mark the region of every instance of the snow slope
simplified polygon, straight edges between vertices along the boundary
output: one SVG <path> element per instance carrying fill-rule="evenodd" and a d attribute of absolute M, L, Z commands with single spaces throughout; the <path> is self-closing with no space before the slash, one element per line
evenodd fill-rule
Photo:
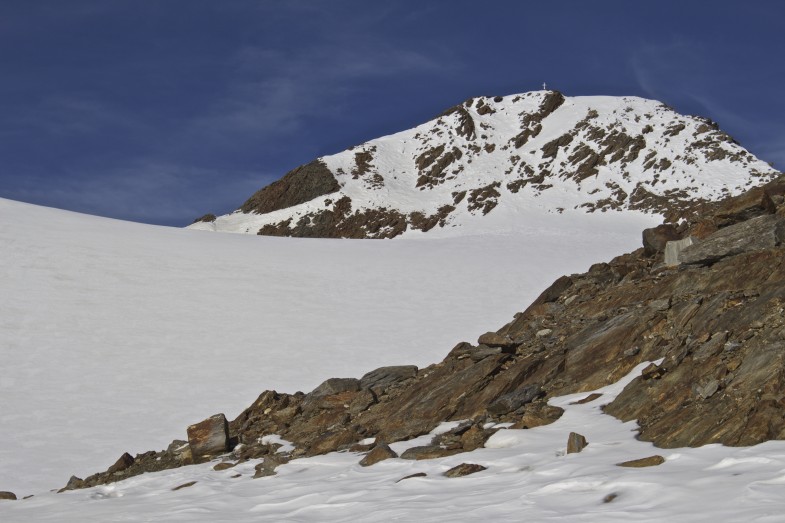
<path fill-rule="evenodd" d="M 639 247 L 641 230 L 659 220 L 634 212 L 587 215 L 578 211 L 556 215 L 521 208 L 493 219 L 523 219 L 531 227 L 514 233 L 477 235 L 423 241 L 311 240 L 215 234 L 122 222 L 29 205 L 0 199 L 0 399 L 0 488 L 22 496 L 64 486 L 71 473 L 83 477 L 111 465 L 123 453 L 165 448 L 173 438 L 184 438 L 186 426 L 219 411 L 233 418 L 265 389 L 309 391 L 327 377 L 360 376 L 371 369 L 390 364 L 427 364 L 441 360 L 458 340 L 474 341 L 479 334 L 502 325 L 560 275 L 586 270 L 590 264 Z M 49 497 L 45 504 L 68 503 L 75 497 Z M 8 521 L 5 504 L 1 506 L 0 521 Z"/>
<path fill-rule="evenodd" d="M 785 476 L 785 442 L 773 441 L 750 448 L 731 448 L 713 445 L 695 449 L 657 449 L 634 438 L 636 423 L 623 423 L 602 413 L 601 405 L 612 400 L 647 364 L 643 363 L 618 383 L 597 390 L 603 396 L 586 404 L 572 404 L 590 393 L 553 398 L 550 403 L 565 409 L 564 415 L 551 425 L 525 430 L 502 429 L 489 439 L 484 449 L 444 458 L 419 461 L 391 459 L 366 468 L 359 466 L 360 455 L 348 452 L 295 460 L 278 468 L 277 475 L 253 480 L 253 461 L 216 473 L 212 463 L 139 476 L 116 484 L 60 494 L 46 493 L 24 501 L 0 505 L 0 518 L 7 522 L 154 521 L 188 522 L 299 521 L 352 521 L 375 522 L 400 521 L 508 521 L 655 522 L 668 521 L 691 522 L 739 521 L 764 523 L 781 521 L 785 502 L 781 492 Z M 483 465 L 488 469 L 462 478 L 447 479 L 440 474 L 454 466 L 465 462 Z M 664 464 L 649 468 L 622 468 L 615 464 L 656 454 L 666 458 Z M 581 453 L 565 455 L 567 435 L 574 430 L 587 437 L 589 444 Z M 431 440 L 426 436 L 391 446 L 396 452 Z M 398 480 L 415 473 L 423 473 L 427 476 Z M 172 491 L 175 487 L 192 482 L 193 486 Z M 449 422 L 435 431 L 449 429 Z"/>
<path fill-rule="evenodd" d="M 636 97 L 565 97 L 554 91 L 537 91 L 517 95 L 474 98 L 417 127 L 366 142 L 348 150 L 317 159 L 328 169 L 340 186 L 339 190 L 296 205 L 261 214 L 240 211 L 219 217 L 213 222 L 198 222 L 190 228 L 256 234 L 262 226 L 289 224 L 290 229 L 303 218 L 314 220 L 323 212 L 337 209 L 336 201 L 347 198 L 355 214 L 371 209 L 407 220 L 406 237 L 423 235 L 412 214 L 441 217 L 440 226 L 430 229 L 427 235 L 450 236 L 486 231 L 513 230 L 530 227 L 525 221 L 501 219 L 490 225 L 488 218 L 498 214 L 512 215 L 523 210 L 538 209 L 552 214 L 570 210 L 589 212 L 617 209 L 637 209 L 661 213 L 669 207 L 700 199 L 717 200 L 756 185 L 777 171 L 753 156 L 706 118 L 680 115 L 660 102 Z M 384 226 L 380 232 L 366 231 L 371 237 L 394 233 Z"/>

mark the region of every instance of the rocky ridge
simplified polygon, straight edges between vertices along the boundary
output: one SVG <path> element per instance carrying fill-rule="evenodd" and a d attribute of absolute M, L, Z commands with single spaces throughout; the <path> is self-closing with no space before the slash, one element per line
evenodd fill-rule
<path fill-rule="evenodd" d="M 659 102 L 633 97 L 567 97 L 556 91 L 536 91 L 517 95 L 473 98 L 451 108 L 434 119 L 410 130 L 376 139 L 334 155 L 322 157 L 293 170 L 249 198 L 235 213 L 223 216 L 206 215 L 190 226 L 197 229 L 283 236 L 350 238 L 392 238 L 400 235 L 441 230 L 469 230 L 491 213 L 637 211 L 662 215 L 672 222 L 700 212 L 696 207 L 737 194 L 774 176 L 776 171 L 746 151 L 709 119 L 681 115 Z M 516 226 L 526 227 L 525 218 L 520 218 Z"/>
<path fill-rule="evenodd" d="M 475 343 L 461 342 L 441 362 L 422 369 L 413 366 L 383 367 L 358 378 L 331 378 L 307 394 L 264 391 L 251 406 L 230 422 L 218 414 L 188 428 L 189 441 L 174 440 L 165 451 L 123 456 L 106 471 L 84 479 L 72 478 L 65 489 L 88 487 L 119 480 L 141 473 L 217 459 L 216 469 L 229 468 L 240 461 L 258 459 L 257 477 L 274 474 L 276 467 L 291 459 L 337 451 L 356 452 L 363 466 L 398 457 L 386 444 L 427 434 L 444 420 L 461 421 L 454 429 L 435 437 L 429 445 L 409 448 L 400 459 L 429 459 L 479 449 L 502 421 L 521 429 L 552 423 L 563 411 L 546 403 L 550 397 L 592 390 L 617 381 L 642 362 L 655 360 L 603 410 L 623 420 L 638 419 L 641 438 L 664 448 L 710 444 L 750 445 L 773 439 L 785 439 L 785 257 L 785 176 L 720 202 L 693 219 L 645 230 L 641 249 L 592 266 L 586 273 L 560 277 L 523 311 L 498 330 L 484 334 Z M 667 264 L 665 251 L 677 243 L 684 244 Z M 620 466 L 657 465 L 657 455 L 644 463 L 625 463 Z M 581 401 L 603 401 L 596 393 Z"/>

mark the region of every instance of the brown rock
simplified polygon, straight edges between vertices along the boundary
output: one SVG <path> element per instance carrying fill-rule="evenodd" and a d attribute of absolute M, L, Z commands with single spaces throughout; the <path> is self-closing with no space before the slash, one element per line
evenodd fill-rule
<path fill-rule="evenodd" d="M 460 477 L 476 473 L 487 469 L 488 468 L 481 465 L 475 464 L 463 463 L 459 465 L 450 469 L 443 473 L 443 475 L 449 478 L 453 478 Z"/>
<path fill-rule="evenodd" d="M 776 206 L 767 192 L 762 188 L 754 188 L 739 196 L 727 200 L 718 207 L 716 215 L 720 221 L 720 225 L 728 225 L 741 222 L 765 214 L 773 214 L 776 210 Z"/>
<path fill-rule="evenodd" d="M 386 444 L 379 442 L 359 463 L 361 466 L 366 467 L 387 459 L 396 458 L 399 456 Z"/>
<path fill-rule="evenodd" d="M 500 335 L 494 332 L 487 332 L 479 337 L 478 343 L 493 348 L 497 348 L 508 349 L 513 348 L 518 344 L 507 336 Z"/>
<path fill-rule="evenodd" d="M 332 173 L 321 160 L 316 160 L 305 165 L 296 168 L 285 175 L 280 179 L 261 189 L 241 206 L 241 210 L 246 213 L 253 212 L 263 214 L 297 205 L 314 199 L 318 197 L 338 191 L 341 187 Z"/>
<path fill-rule="evenodd" d="M 187 430 L 189 444 L 194 459 L 201 459 L 205 456 L 210 456 L 226 453 L 229 449 L 229 445 L 228 422 L 223 414 L 216 414 L 196 424 L 189 426 Z"/>
<path fill-rule="evenodd" d="M 213 467 L 214 472 L 215 471 L 220 471 L 229 469 L 234 467 L 238 464 L 237 463 L 227 462 L 221 462 L 217 464 Z"/>
<path fill-rule="evenodd" d="M 12 492 L 4 491 L 0 491 L 0 500 L 17 500 L 17 496 Z"/>
<path fill-rule="evenodd" d="M 569 435 L 567 445 L 567 454 L 574 453 L 578 453 L 582 451 L 588 444 L 584 436 L 574 432 L 571 432 Z"/>
<path fill-rule="evenodd" d="M 666 461 L 662 456 L 658 455 L 653 455 L 648 457 L 623 462 L 617 464 L 617 466 L 626 467 L 636 468 L 640 468 L 660 465 Z"/>
<path fill-rule="evenodd" d="M 115 474 L 113 473 L 124 471 L 134 463 L 134 459 L 129 453 L 124 453 L 113 465 L 108 468 L 106 472 L 109 474 Z"/>

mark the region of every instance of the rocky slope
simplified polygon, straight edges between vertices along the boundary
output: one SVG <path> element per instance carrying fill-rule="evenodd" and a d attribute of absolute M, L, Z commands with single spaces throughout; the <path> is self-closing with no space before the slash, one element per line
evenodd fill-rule
<path fill-rule="evenodd" d="M 456 428 L 435 438 L 431 445 L 410 449 L 401 458 L 425 459 L 469 451 L 482 446 L 493 431 L 485 428 L 488 421 L 512 423 L 514 428 L 529 428 L 554 422 L 562 410 L 547 404 L 548 397 L 593 390 L 616 381 L 642 362 L 656 360 L 603 409 L 622 420 L 638 419 L 641 438 L 662 447 L 698 446 L 710 443 L 749 445 L 773 439 L 785 439 L 785 266 L 783 262 L 785 231 L 785 176 L 771 182 L 706 208 L 692 220 L 645 230 L 641 249 L 591 267 L 588 272 L 559 278 L 521 313 L 497 331 L 483 334 L 476 343 L 458 343 L 441 362 L 422 369 L 412 366 L 380 368 L 360 378 L 332 378 L 307 394 L 266 391 L 234 421 L 216 415 L 188 428 L 188 441 L 174 441 L 166 451 L 122 456 L 112 468 L 83 480 L 73 477 L 66 488 L 78 488 L 110 482 L 141 473 L 222 457 L 216 468 L 229 468 L 240 461 L 258 458 L 257 476 L 274 474 L 276 467 L 292 458 L 348 449 L 369 453 L 361 460 L 364 466 L 394 456 L 385 444 L 426 434 L 444 420 L 466 420 Z"/>
<path fill-rule="evenodd" d="M 633 97 L 566 97 L 555 91 L 540 91 L 516 95 L 473 98 L 448 110 L 435 119 L 410 130 L 370 141 L 337 154 L 323 157 L 295 169 L 249 198 L 235 213 L 223 216 L 205 215 L 190 227 L 207 230 L 301 237 L 386 238 L 407 234 L 441 230 L 443 234 L 474 230 L 488 214 L 512 213 L 519 217 L 504 223 L 525 228 L 525 212 L 589 212 L 615 210 L 636 210 L 659 214 L 675 222 L 699 204 L 735 195 L 774 176 L 773 168 L 752 156 L 708 119 L 681 115 L 659 102 Z"/>

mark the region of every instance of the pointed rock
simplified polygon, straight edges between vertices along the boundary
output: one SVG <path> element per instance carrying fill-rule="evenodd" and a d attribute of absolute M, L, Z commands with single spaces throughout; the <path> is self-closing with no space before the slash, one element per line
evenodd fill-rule
<path fill-rule="evenodd" d="M 582 451 L 588 444 L 587 440 L 584 436 L 574 432 L 571 432 L 568 437 L 567 450 L 567 454 L 578 453 Z"/>
<path fill-rule="evenodd" d="M 361 466 L 365 467 L 370 466 L 384 460 L 392 458 L 397 458 L 398 456 L 386 443 L 379 443 L 369 452 L 365 456 L 359 463 Z"/>

